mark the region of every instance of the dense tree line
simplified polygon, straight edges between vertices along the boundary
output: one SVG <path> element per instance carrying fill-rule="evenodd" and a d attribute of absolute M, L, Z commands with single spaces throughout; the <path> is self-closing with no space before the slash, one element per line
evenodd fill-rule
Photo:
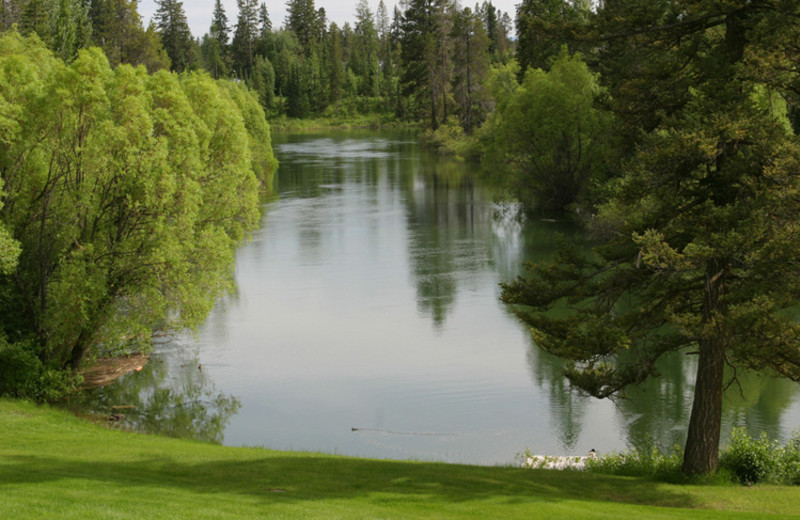
<path fill-rule="evenodd" d="M 26 38 L 12 30 L 0 36 L 0 341 L 0 393 L 43 397 L 67 388 L 73 370 L 87 357 L 146 347 L 153 330 L 192 327 L 200 323 L 220 295 L 232 289 L 233 256 L 235 248 L 258 223 L 260 186 L 268 185 L 276 166 L 263 109 L 249 90 L 234 82 L 214 80 L 202 71 L 177 75 L 164 70 L 149 75 L 143 66 L 111 65 L 101 49 L 80 50 L 69 64 L 53 55 L 37 38 Z"/>
<path fill-rule="evenodd" d="M 366 0 L 360 0 L 354 10 L 354 25 L 329 23 L 324 9 L 316 7 L 313 0 L 290 0 L 287 4 L 287 16 L 281 28 L 274 28 L 265 3 L 254 0 L 237 0 L 237 13 L 227 14 L 220 0 L 215 0 L 208 32 L 196 40 L 191 34 L 181 0 L 158 0 L 153 23 L 144 29 L 135 0 L 4 0 L 0 5 L 0 31 L 17 24 L 23 34 L 35 33 L 65 60 L 74 59 L 78 49 L 94 45 L 103 48 L 111 64 L 143 64 L 152 72 L 166 67 L 174 71 L 205 69 L 216 78 L 237 78 L 256 90 L 267 113 L 300 117 L 338 113 L 351 114 L 390 107 L 396 117 L 408 121 L 426 119 L 434 129 L 453 114 L 469 134 L 484 120 L 491 101 L 482 86 L 489 64 L 505 62 L 513 56 L 510 15 L 498 11 L 487 1 L 473 9 L 460 7 L 456 0 L 410 1 L 403 12 L 396 8 L 391 16 L 382 0 L 374 13 Z"/>

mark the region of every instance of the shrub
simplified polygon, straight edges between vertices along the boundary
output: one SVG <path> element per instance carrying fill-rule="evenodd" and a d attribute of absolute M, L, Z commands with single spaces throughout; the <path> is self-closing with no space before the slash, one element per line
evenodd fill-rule
<path fill-rule="evenodd" d="M 622 453 L 613 452 L 589 461 L 587 468 L 593 472 L 617 475 L 653 478 L 660 480 L 678 481 L 683 479 L 680 472 L 682 456 L 681 446 L 675 446 L 672 453 L 665 454 L 652 444 L 648 442 L 648 446 L 634 448 L 630 451 Z"/>
<path fill-rule="evenodd" d="M 782 449 L 775 443 L 769 440 L 764 431 L 759 438 L 751 438 L 743 428 L 737 428 L 732 431 L 729 448 L 720 456 L 720 467 L 729 470 L 738 481 L 743 484 L 753 484 L 759 482 L 776 480 Z"/>
<path fill-rule="evenodd" d="M 32 399 L 40 401 L 52 401 L 60 398 L 75 388 L 79 380 L 69 372 L 46 367 L 35 354 L 35 349 L 31 343 L 27 342 L 8 343 L 4 338 L 0 337 L 0 396 L 6 396 Z"/>
<path fill-rule="evenodd" d="M 787 444 L 783 449 L 783 454 L 780 465 L 781 480 L 785 483 L 791 485 L 800 485 L 800 430 L 796 430 L 793 434 Z"/>
<path fill-rule="evenodd" d="M 6 395 L 14 397 L 29 397 L 34 391 L 35 383 L 39 378 L 43 368 L 41 362 L 29 347 L 27 343 L 8 343 L 5 339 L 0 337 L 0 395 Z"/>
<path fill-rule="evenodd" d="M 720 470 L 730 473 L 736 481 L 748 485 L 761 482 L 765 483 L 791 485 L 800 485 L 800 430 L 794 432 L 792 436 L 784 446 L 774 441 L 770 441 L 764 431 L 758 438 L 750 437 L 742 427 L 733 430 L 729 446 L 722 454 L 720 458 Z"/>

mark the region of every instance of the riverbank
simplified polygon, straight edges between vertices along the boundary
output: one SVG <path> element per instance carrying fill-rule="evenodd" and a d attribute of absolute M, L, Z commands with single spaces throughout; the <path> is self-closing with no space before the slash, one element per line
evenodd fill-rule
<path fill-rule="evenodd" d="M 223 447 L 204 443 L 114 431 L 81 420 L 62 411 L 23 402 L 0 400 L 0 517 L 20 519 L 57 518 L 159 518 L 163 519 L 244 518 L 574 518 L 617 518 L 634 515 L 643 518 L 800 518 L 795 505 L 800 502 L 800 488 L 717 486 L 678 486 L 636 479 L 586 473 L 360 459 L 296 452 L 277 452 L 264 449 Z"/>
<path fill-rule="evenodd" d="M 420 131 L 422 127 L 421 123 L 402 122 L 395 119 L 393 115 L 389 114 L 369 113 L 371 114 L 343 115 L 339 116 L 335 115 L 299 119 L 295 118 L 280 117 L 269 119 L 270 131 L 277 133 L 296 133 L 335 130 L 353 130 L 360 129 L 379 130 L 394 129 Z"/>

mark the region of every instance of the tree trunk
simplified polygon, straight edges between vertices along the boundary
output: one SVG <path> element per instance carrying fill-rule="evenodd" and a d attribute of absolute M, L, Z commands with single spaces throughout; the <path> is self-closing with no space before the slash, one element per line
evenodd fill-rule
<path fill-rule="evenodd" d="M 723 377 L 725 354 L 724 348 L 719 342 L 709 341 L 701 344 L 693 403 L 683 461 L 682 472 L 687 475 L 705 474 L 715 471 L 717 467 L 721 424 Z"/>
<path fill-rule="evenodd" d="M 700 341 L 700 349 L 692 410 L 689 424 L 682 468 L 682 472 L 687 475 L 694 475 L 711 473 L 717 469 L 721 422 L 723 385 L 725 358 L 725 344 L 723 335 L 713 335 Z M 704 324 L 712 323 L 715 312 L 722 310 L 719 299 L 723 292 L 724 263 L 720 261 L 711 261 L 707 271 L 704 307 Z"/>

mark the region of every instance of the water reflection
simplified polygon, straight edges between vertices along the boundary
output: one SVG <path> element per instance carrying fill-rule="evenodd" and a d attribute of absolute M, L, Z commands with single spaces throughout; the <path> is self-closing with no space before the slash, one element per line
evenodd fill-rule
<path fill-rule="evenodd" d="M 180 433 L 221 442 L 232 445 L 259 445 L 281 450 L 308 450 L 381 458 L 409 458 L 483 464 L 509 464 L 526 446 L 541 454 L 585 454 L 591 447 L 605 453 L 652 439 L 665 449 L 683 440 L 691 398 L 694 368 L 691 356 L 664 359 L 660 378 L 649 381 L 615 403 L 585 398 L 572 390 L 563 375 L 563 361 L 537 349 L 524 326 L 499 302 L 499 283 L 519 276 L 522 262 L 551 257 L 559 234 L 578 239 L 578 231 L 567 223 L 522 215 L 515 204 L 494 202 L 492 189 L 478 181 L 468 167 L 424 153 L 409 136 L 348 133 L 344 135 L 294 136 L 276 135 L 273 142 L 282 165 L 275 185 L 279 195 L 265 203 L 262 226 L 237 254 L 238 294 L 220 301 L 196 337 L 181 337 L 159 346 L 151 366 L 95 396 L 104 414 L 113 413 L 112 405 L 133 405 L 125 422 L 170 434 Z M 784 438 L 800 420 L 795 384 L 740 373 L 742 392 L 728 391 L 725 407 L 726 428 L 740 424 Z"/>
<path fill-rule="evenodd" d="M 197 353 L 173 343 L 171 347 L 162 347 L 160 355 L 156 356 L 139 371 L 125 375 L 115 383 L 105 387 L 85 391 L 68 405 L 73 408 L 89 409 L 110 419 L 115 426 L 143 432 L 181 438 L 191 438 L 221 444 L 224 439 L 224 430 L 231 417 L 238 411 L 240 404 L 237 398 L 218 392 L 199 362 Z"/>
<path fill-rule="evenodd" d="M 407 191 L 406 200 L 410 232 L 409 241 L 409 252 L 411 273 L 415 280 L 417 305 L 420 312 L 430 317 L 437 328 L 441 328 L 454 303 L 459 281 L 459 273 L 463 271 L 474 271 L 486 265 L 485 238 L 478 230 L 484 230 L 487 219 L 485 208 L 476 208 L 473 200 L 475 189 L 472 178 L 468 176 L 465 168 L 448 169 L 445 163 L 431 162 L 428 170 L 412 174 L 413 188 Z"/>
<path fill-rule="evenodd" d="M 580 394 L 570 387 L 569 383 L 564 376 L 565 361 L 536 347 L 531 340 L 531 347 L 528 351 L 528 360 L 533 380 L 538 387 L 547 391 L 548 407 L 551 423 L 559 438 L 563 453 L 574 453 L 581 436 L 588 403 L 588 398 Z"/>

